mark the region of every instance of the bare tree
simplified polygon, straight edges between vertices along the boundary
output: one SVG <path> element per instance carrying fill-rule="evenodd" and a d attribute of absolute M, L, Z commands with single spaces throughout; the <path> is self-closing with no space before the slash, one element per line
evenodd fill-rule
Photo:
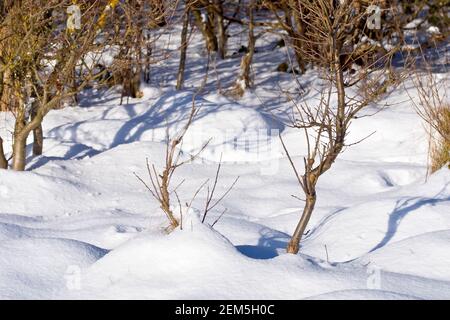
<path fill-rule="evenodd" d="M 102 48 L 107 45 L 107 41 L 100 41 L 99 33 L 102 29 L 105 7 L 100 1 L 90 2 L 89 6 L 80 5 L 87 8 L 83 15 L 81 29 L 73 33 L 60 26 L 65 26 L 66 20 L 52 13 L 59 12 L 64 18 L 66 9 L 71 1 L 42 1 L 22 0 L 14 3 L 0 25 L 2 61 L 0 73 L 7 75 L 7 80 L 3 79 L 3 96 L 1 100 L 3 108 L 13 113 L 16 119 L 14 130 L 13 145 L 12 168 L 19 171 L 24 170 L 26 163 L 26 142 L 30 132 L 34 133 L 35 141 L 34 152 L 39 155 L 42 151 L 42 130 L 41 125 L 44 118 L 50 110 L 58 108 L 64 99 L 72 97 L 101 75 L 93 72 L 92 68 L 86 68 L 85 72 L 78 80 L 75 87 L 73 80 L 73 70 L 84 63 L 83 59 L 89 52 L 99 60 L 102 53 Z M 103 39 L 110 39 L 106 34 L 102 34 Z M 54 64 L 47 64 L 50 60 Z M 95 18 L 100 15 L 99 21 Z"/>
<path fill-rule="evenodd" d="M 360 71 L 353 75 L 344 73 L 344 66 L 348 61 L 341 59 L 357 40 L 353 29 L 363 17 L 365 13 L 356 14 L 348 1 L 314 0 L 316 1 L 301 1 L 302 10 L 298 12 L 299 16 L 305 24 L 305 29 L 300 50 L 306 59 L 313 62 L 322 70 L 324 85 L 319 90 L 320 97 L 316 105 L 311 105 L 306 102 L 295 104 L 292 121 L 292 126 L 304 131 L 307 147 L 307 154 L 303 160 L 303 173 L 301 174 L 282 139 L 283 146 L 305 198 L 305 203 L 301 217 L 287 247 L 287 252 L 296 254 L 299 250 L 299 244 L 315 207 L 317 196 L 316 187 L 321 176 L 330 169 L 337 158 L 347 145 L 346 138 L 351 122 L 358 117 L 362 110 L 370 104 L 377 101 L 395 81 L 390 67 L 391 58 L 394 50 L 365 65 Z M 363 55 L 372 56 L 377 52 L 375 47 Z M 349 91 L 358 93 L 351 95 Z"/>

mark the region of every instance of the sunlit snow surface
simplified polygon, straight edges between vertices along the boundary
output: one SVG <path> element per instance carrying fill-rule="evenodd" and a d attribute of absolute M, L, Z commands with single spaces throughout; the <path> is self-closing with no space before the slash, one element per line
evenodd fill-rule
<path fill-rule="evenodd" d="M 144 88 L 144 98 L 119 105 L 120 95 L 113 90 L 107 92 L 88 90 L 81 95 L 80 106 L 51 111 L 44 121 L 45 148 L 43 157 L 29 156 L 28 172 L 0 171 L 0 298 L 170 298 L 174 299 L 231 298 L 263 299 L 294 298 L 433 299 L 450 298 L 450 170 L 444 169 L 426 179 L 427 141 L 424 127 L 408 99 L 413 89 L 408 81 L 378 105 L 369 106 L 367 113 L 376 115 L 353 121 L 348 139 L 349 144 L 370 137 L 345 151 L 333 167 L 319 182 L 317 206 L 298 255 L 286 255 L 284 249 L 299 218 L 303 203 L 290 195 L 302 196 L 278 137 L 280 133 L 300 166 L 306 149 L 303 133 L 284 125 L 289 115 L 289 104 L 280 95 L 281 90 L 295 92 L 299 89 L 291 74 L 276 73 L 276 62 L 286 58 L 286 48 L 273 49 L 276 38 L 269 36 L 258 39 L 255 66 L 255 88 L 238 101 L 232 101 L 216 93 L 218 77 L 223 88 L 229 86 L 236 77 L 239 57 L 217 62 L 217 74 L 212 74 L 205 90 L 194 99 L 200 111 L 188 133 L 182 147 L 186 157 L 212 138 L 207 148 L 195 162 L 179 168 L 174 177 L 174 186 L 185 179 L 178 192 L 183 202 L 190 201 L 197 188 L 207 179 L 213 179 L 221 155 L 224 162 L 217 190 L 221 195 L 239 175 L 239 182 L 229 195 L 205 220 L 211 225 L 226 207 L 228 211 L 213 228 L 199 222 L 198 214 L 204 205 L 206 190 L 200 193 L 184 220 L 184 228 L 166 236 L 162 230 L 167 225 L 163 213 L 133 173 L 147 179 L 146 158 L 160 168 L 164 160 L 166 125 L 172 133 L 180 129 L 186 121 L 197 86 L 201 83 L 205 64 L 202 40 L 196 37 L 189 49 L 186 89 L 178 92 L 172 90 L 176 75 L 177 56 L 154 68 L 151 83 Z M 13 120 L 12 115 L 2 114 L 0 130 L 8 154 Z M 302 88 L 313 88 L 318 80 L 314 71 L 298 78 Z M 175 49 L 179 42 L 178 29 L 160 39 Z M 305 94 L 310 104 L 315 102 L 314 91 Z M 230 53 L 241 44 L 231 43 Z M 391 105 L 377 113 L 386 101 Z"/>

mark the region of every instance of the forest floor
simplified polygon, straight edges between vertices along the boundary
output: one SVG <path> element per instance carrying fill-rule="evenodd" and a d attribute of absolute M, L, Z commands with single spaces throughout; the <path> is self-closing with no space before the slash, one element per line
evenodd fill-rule
<path fill-rule="evenodd" d="M 276 72 L 278 63 L 289 60 L 286 48 L 276 46 L 278 39 L 274 36 L 258 37 L 253 68 L 254 87 L 238 100 L 227 98 L 219 92 L 231 87 L 237 76 L 240 58 L 239 47 L 245 44 L 245 33 L 241 43 L 230 43 L 230 57 L 223 61 L 212 59 L 206 87 L 194 98 L 200 110 L 181 147 L 186 155 L 197 150 L 207 139 L 213 139 L 198 159 L 179 168 L 174 175 L 174 186 L 185 180 L 178 190 L 182 203 L 190 201 L 195 191 L 207 179 L 213 181 L 220 156 L 223 162 L 216 194 L 222 195 L 239 175 L 239 180 L 227 197 L 207 217 L 206 224 L 201 224 L 199 216 L 204 206 L 206 190 L 201 191 L 183 220 L 184 228 L 167 235 L 162 230 L 168 225 L 163 213 L 134 173 L 147 180 L 146 157 L 159 168 L 164 162 L 166 126 L 173 133 L 186 122 L 196 90 L 203 79 L 207 64 L 203 43 L 197 35 L 192 38 L 189 49 L 185 90 L 174 91 L 179 56 L 173 54 L 152 69 L 150 83 L 143 87 L 144 98 L 125 100 L 121 106 L 119 91 L 89 89 L 81 94 L 79 106 L 51 111 L 44 121 L 44 154 L 36 158 L 31 155 L 32 140 L 29 141 L 27 172 L 0 171 L 0 298 L 21 299 L 44 298 L 87 298 L 256 299 L 353 298 L 372 299 L 450 299 L 450 171 L 444 168 L 427 178 L 427 137 L 422 120 L 416 115 L 409 98 L 415 91 L 408 80 L 376 105 L 368 106 L 365 117 L 355 120 L 350 129 L 348 143 L 363 141 L 346 149 L 330 171 L 321 178 L 318 187 L 318 203 L 297 255 L 285 254 L 285 247 L 299 219 L 303 203 L 291 195 L 303 196 L 278 138 L 280 133 L 300 167 L 306 150 L 304 133 L 286 125 L 291 106 L 286 96 L 303 89 L 306 102 L 314 103 L 320 81 L 314 69 L 294 79 L 292 74 Z M 161 37 L 161 53 L 178 48 L 180 30 L 176 28 Z M 11 137 L 13 115 L 1 114 L 0 136 Z M 226 208 L 225 214 L 214 226 L 210 226 Z"/>

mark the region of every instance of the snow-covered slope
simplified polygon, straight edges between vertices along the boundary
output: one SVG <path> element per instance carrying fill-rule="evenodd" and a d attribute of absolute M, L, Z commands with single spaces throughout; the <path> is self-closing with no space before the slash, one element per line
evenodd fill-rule
<path fill-rule="evenodd" d="M 273 64 L 263 50 L 255 56 L 256 88 L 238 101 L 232 101 L 216 93 L 215 82 L 211 81 L 202 94 L 196 95 L 194 88 L 174 92 L 171 79 L 166 86 L 154 83 L 144 88 L 144 98 L 119 105 L 119 95 L 114 90 L 103 92 L 93 90 L 84 92 L 79 107 L 52 111 L 44 121 L 45 150 L 43 156 L 29 159 L 28 172 L 0 171 L 0 298 L 172 298 L 179 299 L 228 298 L 395 299 L 450 298 L 450 172 L 445 168 L 426 179 L 427 145 L 425 130 L 410 104 L 405 89 L 399 89 L 386 98 L 392 105 L 379 113 L 376 105 L 367 110 L 375 115 L 353 121 L 348 143 L 371 137 L 345 151 L 332 168 L 319 182 L 317 206 L 298 255 L 286 255 L 284 249 L 298 220 L 303 203 L 290 195 L 302 195 L 278 137 L 279 132 L 291 150 L 295 161 L 301 163 L 305 148 L 302 133 L 282 124 L 289 104 L 281 99 L 277 87 L 295 90 L 291 75 L 274 73 Z M 201 158 L 180 168 L 174 176 L 174 186 L 185 180 L 178 190 L 182 202 L 189 201 L 198 187 L 207 179 L 213 179 L 221 155 L 224 162 L 216 194 L 224 193 L 236 177 L 240 176 L 238 184 L 206 220 L 211 225 L 226 207 L 228 211 L 213 228 L 199 222 L 196 212 L 204 206 L 206 191 L 201 192 L 193 204 L 193 211 L 185 219 L 184 228 L 167 235 L 162 232 L 167 223 L 157 204 L 133 174 L 146 178 L 146 158 L 160 168 L 164 161 L 166 125 L 172 134 L 185 123 L 193 98 L 200 111 L 181 147 L 186 154 L 200 148 L 206 140 L 212 139 Z M 188 63 L 187 82 L 198 84 L 191 72 L 202 60 L 195 42 Z M 235 71 L 225 61 L 217 63 L 223 85 L 231 81 Z M 8 137 L 13 121 L 12 114 L 3 114 L 0 130 L 3 137 Z M 315 82 L 316 74 L 311 72 L 299 78 L 303 86 Z M 256 44 L 261 47 L 269 46 L 269 40 L 262 38 Z M 276 54 L 283 59 L 285 53 L 281 48 Z"/>

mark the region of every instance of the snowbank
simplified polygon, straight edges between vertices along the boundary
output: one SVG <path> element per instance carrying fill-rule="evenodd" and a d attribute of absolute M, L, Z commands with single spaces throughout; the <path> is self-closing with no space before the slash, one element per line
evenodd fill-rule
<path fill-rule="evenodd" d="M 61 239 L 42 239 L 36 238 L 32 239 L 22 238 L 24 239 L 4 240 L 0 241 L 0 299 L 45 299 L 56 298 L 61 290 L 66 290 L 67 286 L 73 285 L 76 286 L 76 283 L 70 284 L 71 277 L 75 276 L 80 272 L 81 268 L 86 267 L 93 263 L 104 255 L 106 251 L 91 245 L 77 241 Z"/>

